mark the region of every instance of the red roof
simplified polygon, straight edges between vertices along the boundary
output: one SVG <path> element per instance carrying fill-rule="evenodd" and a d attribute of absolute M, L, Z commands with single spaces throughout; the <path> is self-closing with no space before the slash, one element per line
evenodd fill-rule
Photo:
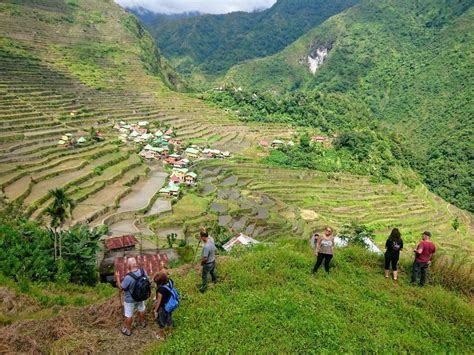
<path fill-rule="evenodd" d="M 149 255 L 133 256 L 136 258 L 139 268 L 143 268 L 151 278 L 158 272 L 164 269 L 168 262 L 168 258 L 166 254 L 157 254 L 153 255 Z M 128 257 L 120 257 L 115 259 L 114 268 L 115 266 L 115 279 L 121 282 L 127 273 L 128 271 L 127 267 L 127 263 Z"/>
<path fill-rule="evenodd" d="M 267 147 L 268 145 L 268 141 L 264 140 L 261 140 L 259 143 L 260 146 L 264 146 Z"/>
<path fill-rule="evenodd" d="M 175 183 L 182 181 L 177 177 L 178 176 L 173 175 L 170 177 L 170 181 L 174 182 Z"/>
<path fill-rule="evenodd" d="M 107 249 L 112 250 L 130 247 L 135 245 L 138 244 L 138 240 L 132 235 L 126 235 L 124 236 L 107 239 L 105 242 Z"/>

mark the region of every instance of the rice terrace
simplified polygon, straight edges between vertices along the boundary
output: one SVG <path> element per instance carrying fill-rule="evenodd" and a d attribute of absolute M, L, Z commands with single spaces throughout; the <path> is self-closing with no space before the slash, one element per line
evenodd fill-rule
<path fill-rule="evenodd" d="M 0 313 L 0 353 L 468 353 L 474 353 L 474 275 L 473 58 L 474 10 L 471 1 L 314 0 L 226 1 L 0 0 Z"/>

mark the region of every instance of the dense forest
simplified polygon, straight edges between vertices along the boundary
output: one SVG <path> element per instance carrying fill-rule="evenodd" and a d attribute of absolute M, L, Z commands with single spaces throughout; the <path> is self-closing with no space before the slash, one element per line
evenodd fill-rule
<path fill-rule="evenodd" d="M 432 0 L 423 2 L 403 1 L 377 1 L 365 0 L 358 5 L 332 18 L 308 33 L 283 51 L 273 56 L 248 62 L 234 67 L 228 73 L 227 84 L 239 86 L 248 91 L 280 93 L 299 91 L 317 90 L 326 95 L 337 95 L 351 102 L 357 102 L 378 126 L 385 126 L 403 136 L 408 158 L 414 168 L 424 176 L 424 180 L 432 190 L 444 198 L 460 207 L 473 211 L 473 145 L 472 141 L 474 112 L 472 103 L 473 63 L 472 58 L 474 13 L 471 1 L 450 1 Z M 316 48 L 325 47 L 329 49 L 328 57 L 314 75 L 308 70 L 306 57 Z M 360 110 L 355 110 L 347 116 L 358 117 Z"/>
<path fill-rule="evenodd" d="M 312 28 L 328 18 L 357 3 L 359 0 L 279 0 L 273 7 L 264 11 L 251 13 L 239 12 L 221 15 L 190 16 L 182 18 L 171 16 L 156 15 L 155 20 L 151 20 L 149 12 L 137 13 L 144 18 L 147 26 L 164 55 L 169 59 L 179 72 L 189 74 L 196 70 L 210 75 L 223 74 L 232 66 L 245 60 L 274 54 L 282 49 Z"/>

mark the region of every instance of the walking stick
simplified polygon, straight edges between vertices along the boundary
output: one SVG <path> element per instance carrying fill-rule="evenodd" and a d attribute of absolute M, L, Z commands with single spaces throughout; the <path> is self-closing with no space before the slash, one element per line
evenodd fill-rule
<path fill-rule="evenodd" d="M 201 243 L 201 238 L 199 238 L 199 241 L 195 249 L 193 257 L 192 267 L 194 268 L 195 264 L 196 254 L 197 256 L 197 251 Z"/>

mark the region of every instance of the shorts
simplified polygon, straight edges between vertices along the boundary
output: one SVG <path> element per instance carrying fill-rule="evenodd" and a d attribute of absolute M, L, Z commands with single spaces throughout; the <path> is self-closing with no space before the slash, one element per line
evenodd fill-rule
<path fill-rule="evenodd" d="M 124 302 L 124 314 L 126 318 L 131 318 L 133 315 L 135 309 L 139 312 L 144 312 L 145 310 L 145 301 L 140 301 L 142 302 L 134 302 L 132 303 Z"/>
<path fill-rule="evenodd" d="M 172 313 L 169 313 L 164 310 L 164 307 L 159 307 L 158 309 L 157 316 L 156 320 L 160 328 L 171 327 L 173 326 L 172 315 Z"/>

